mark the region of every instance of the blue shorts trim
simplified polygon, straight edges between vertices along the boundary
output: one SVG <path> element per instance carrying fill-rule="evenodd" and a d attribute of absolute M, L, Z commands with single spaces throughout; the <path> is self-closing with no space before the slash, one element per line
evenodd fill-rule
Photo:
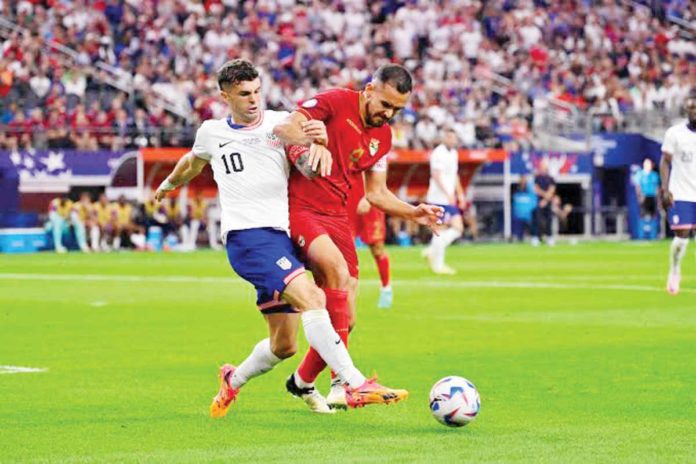
<path fill-rule="evenodd" d="M 679 230 L 696 228 L 696 202 L 680 201 L 675 201 L 673 206 L 668 210 L 668 218 L 671 230 Z"/>
<path fill-rule="evenodd" d="M 286 232 L 271 228 L 256 228 L 228 232 L 226 239 L 226 245 L 228 261 L 236 273 L 254 286 L 257 292 L 257 305 L 260 311 L 265 314 L 282 313 L 294 313 L 298 311 L 280 299 L 281 295 L 287 286 L 292 280 L 305 272 L 305 268 L 297 257 L 294 245 Z"/>
<path fill-rule="evenodd" d="M 461 211 L 457 206 L 453 205 L 440 204 L 436 204 L 436 206 L 440 206 L 444 209 L 443 222 L 445 224 L 452 220 L 455 217 L 463 215 Z"/>

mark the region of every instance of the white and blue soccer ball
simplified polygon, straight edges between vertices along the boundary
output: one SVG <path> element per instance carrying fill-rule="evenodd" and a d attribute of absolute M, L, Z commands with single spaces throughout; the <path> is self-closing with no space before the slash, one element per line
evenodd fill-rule
<path fill-rule="evenodd" d="M 480 410 L 480 399 L 479 394 L 475 386 L 468 380 L 462 377 L 454 376 L 450 376 L 442 379 L 435 383 L 431 390 L 429 398 L 430 409 L 435 419 L 442 424 L 452 427 L 462 427 L 473 421 L 477 416 Z"/>

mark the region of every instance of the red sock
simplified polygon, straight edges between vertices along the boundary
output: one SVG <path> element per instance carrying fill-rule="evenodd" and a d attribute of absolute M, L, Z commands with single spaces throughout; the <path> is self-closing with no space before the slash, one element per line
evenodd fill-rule
<path fill-rule="evenodd" d="M 375 259 L 378 268 L 381 281 L 382 287 L 387 287 L 390 283 L 390 264 L 388 255 L 386 253 Z"/>
<path fill-rule="evenodd" d="M 334 328 L 347 347 L 348 343 L 348 316 L 349 312 L 348 303 L 348 295 L 346 291 L 335 289 L 323 289 L 326 295 L 327 307 Z M 297 371 L 302 380 L 307 383 L 313 383 L 321 372 L 326 366 L 326 364 L 319 354 L 311 346 L 301 363 Z"/>

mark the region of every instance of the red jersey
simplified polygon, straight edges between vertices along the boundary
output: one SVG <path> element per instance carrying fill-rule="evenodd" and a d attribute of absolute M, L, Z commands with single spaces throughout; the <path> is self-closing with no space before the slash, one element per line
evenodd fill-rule
<path fill-rule="evenodd" d="M 290 208 L 310 209 L 323 214 L 340 215 L 347 215 L 347 202 L 351 191 L 356 188 L 363 189 L 362 172 L 369 169 L 391 150 L 391 127 L 386 124 L 380 127 L 366 127 L 360 118 L 359 92 L 346 89 L 332 89 L 303 102 L 298 110 L 308 118 L 323 121 L 327 127 L 328 139 L 328 148 L 334 158 L 331 176 L 308 179 L 294 168 L 291 173 L 289 183 L 289 200 Z"/>

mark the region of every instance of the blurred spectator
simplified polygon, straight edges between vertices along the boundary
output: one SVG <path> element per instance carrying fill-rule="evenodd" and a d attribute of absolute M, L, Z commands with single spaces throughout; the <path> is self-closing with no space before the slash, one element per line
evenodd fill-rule
<path fill-rule="evenodd" d="M 538 199 L 537 206 L 534 212 L 535 220 L 536 237 L 533 240 L 533 244 L 538 245 L 542 239 L 546 240 L 547 244 L 553 246 L 555 241 L 552 235 L 551 224 L 553 212 L 552 208 L 554 198 L 556 195 L 556 185 L 554 179 L 549 175 L 547 159 L 543 159 L 540 163 L 537 171 L 534 177 L 534 185 L 535 193 Z"/>
<path fill-rule="evenodd" d="M 527 176 L 523 175 L 520 179 L 519 183 L 512 197 L 512 235 L 519 241 L 523 241 L 525 232 L 536 237 L 536 231 L 534 225 L 534 213 L 537 203 L 537 197 L 535 192 L 533 183 L 528 180 Z"/>
<path fill-rule="evenodd" d="M 509 138 L 522 145 L 528 138 L 512 135 L 532 127 L 532 111 L 549 98 L 556 98 L 598 115 L 594 122 L 597 130 L 621 130 L 629 111 L 675 111 L 696 78 L 696 44 L 667 18 L 678 18 L 685 29 L 696 21 L 695 3 L 682 0 L 628 2 L 604 1 L 461 0 L 388 2 L 289 2 L 285 0 L 183 2 L 176 0 L 145 2 L 109 0 L 94 2 L 5 2 L 3 17 L 31 31 L 27 34 L 11 33 L 0 45 L 0 98 L 3 111 L 13 102 L 22 103 L 14 112 L 29 114 L 34 107 L 41 107 L 46 121 L 54 108 L 65 114 L 80 103 L 89 109 L 89 123 L 93 124 L 92 102 L 118 100 L 120 105 L 108 109 L 114 146 L 124 146 L 124 130 L 138 131 L 132 138 L 136 145 L 190 144 L 194 128 L 204 119 L 223 116 L 226 107 L 218 100 L 214 71 L 229 58 L 251 57 L 263 71 L 264 92 L 269 108 L 289 108 L 318 89 L 362 86 L 371 71 L 387 61 L 398 60 L 414 71 L 417 85 L 402 122 L 408 146 L 432 146 L 432 127 L 453 126 L 465 146 L 501 146 Z M 72 141 L 88 147 L 93 141 L 83 133 L 90 132 L 100 146 L 109 145 L 104 129 L 98 134 L 80 123 L 67 128 Z M 120 108 L 127 112 L 116 128 L 113 124 Z M 19 145 L 33 145 L 30 138 L 14 137 Z M 57 45 L 73 51 L 69 56 L 58 51 Z M 126 101 L 117 88 L 129 90 Z M 138 117 L 138 107 L 147 113 Z"/>

